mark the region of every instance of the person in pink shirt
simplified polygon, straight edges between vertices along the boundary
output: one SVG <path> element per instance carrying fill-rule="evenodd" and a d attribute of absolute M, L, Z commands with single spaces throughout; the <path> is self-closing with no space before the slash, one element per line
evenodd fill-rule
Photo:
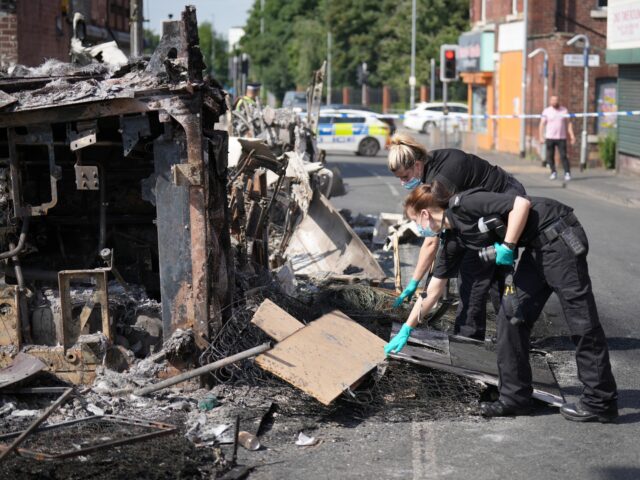
<path fill-rule="evenodd" d="M 550 180 L 555 180 L 557 176 L 555 161 L 555 149 L 558 149 L 564 169 L 564 180 L 568 182 L 571 178 L 569 161 L 567 155 L 567 135 L 568 133 L 571 144 L 575 144 L 576 139 L 573 130 L 572 124 L 567 116 L 562 116 L 568 114 L 568 109 L 560 104 L 557 96 L 553 95 L 550 99 L 550 105 L 543 110 L 542 117 L 539 127 L 539 135 L 541 143 L 545 143 L 546 149 L 546 160 L 551 170 Z"/>

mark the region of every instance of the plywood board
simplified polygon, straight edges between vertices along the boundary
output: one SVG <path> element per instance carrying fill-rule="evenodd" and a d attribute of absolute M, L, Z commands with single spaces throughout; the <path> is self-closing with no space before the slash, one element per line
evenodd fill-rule
<path fill-rule="evenodd" d="M 250 322 L 257 326 L 273 339 L 279 342 L 306 326 L 270 300 L 266 299 L 259 307 Z"/>
<path fill-rule="evenodd" d="M 385 342 L 341 312 L 336 310 L 322 317 L 286 338 L 272 349 L 256 358 L 256 365 L 276 375 L 317 399 L 327 406 L 344 391 L 353 385 L 385 359 L 384 348 Z"/>

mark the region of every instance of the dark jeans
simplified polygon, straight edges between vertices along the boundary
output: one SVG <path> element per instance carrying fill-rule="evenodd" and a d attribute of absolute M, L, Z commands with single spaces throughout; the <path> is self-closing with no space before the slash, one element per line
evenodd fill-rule
<path fill-rule="evenodd" d="M 493 263 L 487 264 L 481 261 L 476 250 L 467 249 L 460 267 L 458 280 L 460 300 L 457 311 L 454 333 L 467 337 L 484 340 L 485 336 L 487 295 L 489 294 L 495 311 L 499 309 L 501 290 L 500 286 L 503 279 L 503 272 L 499 271 Z M 508 193 L 518 195 L 526 195 L 526 191 L 521 183 L 510 175 L 509 180 L 502 193 Z"/>
<path fill-rule="evenodd" d="M 562 163 L 565 173 L 570 173 L 570 166 L 569 161 L 567 155 L 567 143 L 566 139 L 546 139 L 546 160 L 550 168 L 552 173 L 556 172 L 555 157 L 555 149 L 557 146 Z"/>
<path fill-rule="evenodd" d="M 617 388 L 612 372 L 606 338 L 599 319 L 586 260 L 586 253 L 576 256 L 559 237 L 538 249 L 526 248 L 520 260 L 514 279 L 525 323 L 513 326 L 501 310 L 497 319 L 497 347 L 500 399 L 508 405 L 526 405 L 530 401 L 532 392 L 532 377 L 529 356 L 529 344 L 531 330 L 551 293 L 555 292 L 558 297 L 576 349 L 575 357 L 578 369 L 578 377 L 584 386 L 581 401 L 590 411 L 603 411 L 617 402 Z M 578 224 L 570 227 L 588 249 L 587 236 Z"/>

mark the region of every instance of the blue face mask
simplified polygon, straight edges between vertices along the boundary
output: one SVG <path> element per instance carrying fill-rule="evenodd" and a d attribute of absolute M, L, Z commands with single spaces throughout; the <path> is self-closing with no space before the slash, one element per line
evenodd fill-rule
<path fill-rule="evenodd" d="M 406 182 L 403 182 L 402 184 L 404 188 L 411 191 L 421 184 L 421 180 L 415 177 L 410 180 Z"/>
<path fill-rule="evenodd" d="M 415 222 L 416 225 L 420 236 L 425 237 L 434 237 L 439 235 L 435 232 L 427 225 L 427 227 L 422 227 L 421 223 L 419 222 Z"/>
<path fill-rule="evenodd" d="M 437 233 L 431 230 L 429 226 L 425 228 L 421 226 L 421 225 L 417 223 L 417 227 L 419 234 L 423 237 L 434 237 L 438 234 Z"/>

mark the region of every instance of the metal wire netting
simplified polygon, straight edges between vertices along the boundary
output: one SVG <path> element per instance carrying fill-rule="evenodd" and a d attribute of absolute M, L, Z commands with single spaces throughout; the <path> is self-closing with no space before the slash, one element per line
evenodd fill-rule
<path fill-rule="evenodd" d="M 138 436 L 158 432 L 158 428 L 132 421 L 121 421 L 97 416 L 90 417 L 85 420 L 49 429 L 37 430 L 27 437 L 25 441 L 21 444 L 19 448 L 46 455 L 60 455 L 74 452 L 104 443 L 123 440 L 130 440 Z M 11 443 L 12 439 L 7 441 Z"/>
<path fill-rule="evenodd" d="M 330 421 L 358 417 L 378 417 L 384 421 L 401 421 L 459 417 L 473 413 L 483 386 L 466 378 L 412 364 L 390 361 L 385 370 L 373 373 L 354 391 L 348 391 L 332 405 L 327 407 L 273 375 L 259 368 L 251 361 L 243 361 L 211 373 L 214 384 L 261 387 L 267 395 L 277 403 L 281 413 L 287 415 L 310 416 Z M 263 289 L 248 299 L 242 307 L 237 306 L 231 317 L 201 357 L 201 363 L 209 363 L 250 348 L 269 340 L 268 336 L 250 322 L 254 312 L 266 297 L 301 321 L 311 320 L 328 311 L 339 309 L 381 338 L 389 338 L 392 323 L 406 316 L 406 311 L 391 308 L 395 296 L 394 292 L 362 285 L 333 285 L 317 289 L 312 288 L 305 301 L 283 294 L 275 288 Z M 454 311 L 445 315 L 447 325 L 453 325 Z"/>

